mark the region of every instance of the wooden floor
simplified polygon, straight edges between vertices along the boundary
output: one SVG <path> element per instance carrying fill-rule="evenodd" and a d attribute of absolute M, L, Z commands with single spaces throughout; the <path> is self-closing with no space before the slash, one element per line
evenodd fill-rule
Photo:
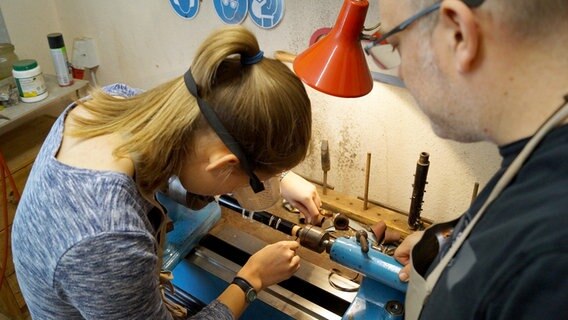
<path fill-rule="evenodd" d="M 11 320 L 13 319 L 7 316 L 2 313 L 0 313 L 0 320 Z M 31 320 L 31 316 L 29 316 L 25 319 L 27 320 Z"/>

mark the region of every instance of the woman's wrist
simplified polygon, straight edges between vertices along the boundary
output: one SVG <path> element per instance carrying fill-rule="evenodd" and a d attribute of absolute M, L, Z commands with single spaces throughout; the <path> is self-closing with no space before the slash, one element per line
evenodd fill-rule
<path fill-rule="evenodd" d="M 236 275 L 236 276 L 245 280 L 254 288 L 256 292 L 260 292 L 263 288 L 262 281 L 259 277 L 255 276 L 251 273 L 249 273 L 245 270 L 241 269 Z"/>

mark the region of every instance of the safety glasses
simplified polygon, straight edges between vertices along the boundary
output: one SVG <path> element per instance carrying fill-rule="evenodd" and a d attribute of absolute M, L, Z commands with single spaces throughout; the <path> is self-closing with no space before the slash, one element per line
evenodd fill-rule
<path fill-rule="evenodd" d="M 241 208 L 251 211 L 260 211 L 268 209 L 277 203 L 280 198 L 280 182 L 278 177 L 273 177 L 262 182 L 265 188 L 262 192 L 256 193 L 248 186 L 246 186 L 236 189 L 228 195 L 232 197 L 237 201 Z M 195 194 L 190 192 L 185 192 L 185 206 L 195 211 L 201 210 L 211 202 L 215 202 L 218 200 L 213 196 L 207 196 Z"/>

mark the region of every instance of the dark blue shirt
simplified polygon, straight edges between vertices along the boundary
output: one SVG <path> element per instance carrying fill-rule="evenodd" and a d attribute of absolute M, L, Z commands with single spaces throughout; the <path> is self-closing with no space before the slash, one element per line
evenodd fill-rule
<path fill-rule="evenodd" d="M 511 183 L 488 208 L 452 261 L 445 269 L 422 311 L 421 319 L 568 319 L 568 124 L 550 132 L 527 160 Z M 525 139 L 499 148 L 503 159 L 501 168 L 489 182 L 455 228 L 453 236 L 462 231 L 482 205 L 500 177 L 529 140 Z M 439 261 L 439 255 L 433 265 Z"/>

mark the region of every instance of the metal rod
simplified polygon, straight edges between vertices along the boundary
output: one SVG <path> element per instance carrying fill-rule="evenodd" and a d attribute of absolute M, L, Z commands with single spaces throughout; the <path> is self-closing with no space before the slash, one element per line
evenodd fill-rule
<path fill-rule="evenodd" d="M 366 210 L 368 209 L 368 199 L 369 185 L 370 175 L 371 157 L 371 153 L 367 153 L 366 167 L 365 176 L 365 183 L 364 198 L 364 202 L 363 209 Z"/>

